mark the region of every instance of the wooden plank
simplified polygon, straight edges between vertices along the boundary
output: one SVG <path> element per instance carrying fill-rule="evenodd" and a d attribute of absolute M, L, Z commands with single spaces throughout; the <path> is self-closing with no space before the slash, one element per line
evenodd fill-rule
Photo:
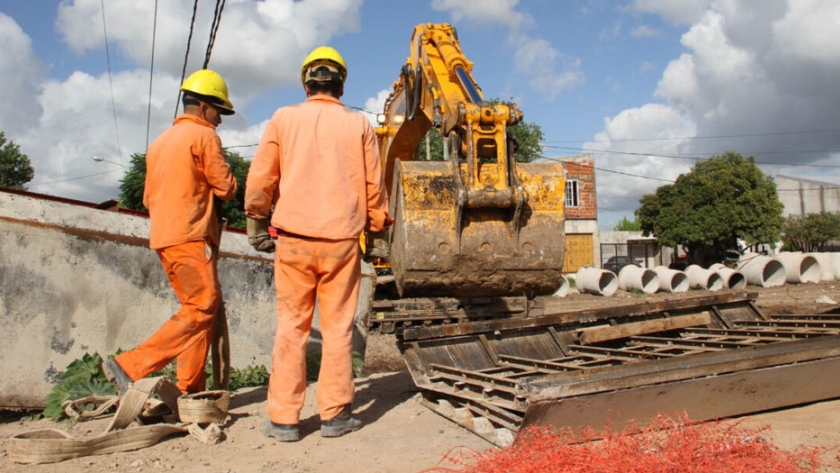
<path fill-rule="evenodd" d="M 796 364 L 733 373 L 579 397 L 548 400 L 530 405 L 526 411 L 521 429 L 534 425 L 551 427 L 559 432 L 568 427 L 582 435 L 588 432 L 587 439 L 597 439 L 607 426 L 611 432 L 618 432 L 630 424 L 643 428 L 659 415 L 672 415 L 685 413 L 691 421 L 702 421 L 748 414 L 840 397 L 840 377 L 825 375 L 840 371 L 840 358 L 834 357 Z"/>
<path fill-rule="evenodd" d="M 554 374 L 522 382 L 522 388 L 531 393 L 530 397 L 534 402 L 545 400 L 587 395 L 680 381 L 695 378 L 715 377 L 722 374 L 809 362 L 823 358 L 840 357 L 840 338 L 832 336 L 815 339 L 806 339 L 732 350 L 695 354 L 667 359 L 596 368 L 581 373 L 571 372 Z"/>
<path fill-rule="evenodd" d="M 585 345 L 635 336 L 661 332 L 677 329 L 700 326 L 705 326 L 711 324 L 711 316 L 707 313 L 701 313 L 654 320 L 627 323 L 614 326 L 603 326 L 584 328 L 576 331 L 580 344 Z"/>
<path fill-rule="evenodd" d="M 468 322 L 458 324 L 427 327 L 407 327 L 403 333 L 403 340 L 409 341 L 460 336 L 491 332 L 512 332 L 532 328 L 541 328 L 554 325 L 589 325 L 621 317 L 641 317 L 652 318 L 654 314 L 665 312 L 692 314 L 704 312 L 715 306 L 722 311 L 744 312 L 739 320 L 764 318 L 762 314 L 749 302 L 757 297 L 757 293 L 730 292 L 724 293 L 650 303 L 637 304 L 578 311 L 550 313 L 547 308 L 545 314 L 531 317 L 512 319 L 502 319 Z"/>

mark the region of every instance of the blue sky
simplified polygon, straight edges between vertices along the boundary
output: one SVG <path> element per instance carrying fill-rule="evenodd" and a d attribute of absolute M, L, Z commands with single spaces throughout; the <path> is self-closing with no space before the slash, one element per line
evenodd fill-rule
<path fill-rule="evenodd" d="M 463 51 L 474 64 L 473 74 L 487 97 L 513 99 L 523 111 L 527 122 L 539 124 L 544 133 L 544 157 L 554 157 L 587 152 L 595 153 L 601 230 L 610 230 L 621 217 L 631 217 L 640 197 L 673 180 L 698 160 L 730 150 L 754 156 L 766 172 L 836 182 L 840 149 L 840 97 L 836 85 L 840 72 L 840 42 L 836 41 L 840 4 L 831 0 L 419 0 L 408 1 L 362 0 L 227 0 L 209 65 L 227 79 L 237 113 L 218 128 L 224 144 L 248 157 L 274 109 L 304 99 L 299 80 L 300 61 L 313 48 L 326 43 L 340 50 L 349 65 L 344 104 L 378 113 L 409 52 L 409 39 L 417 23 L 451 23 L 457 28 Z M 0 83 L 8 98 L 0 113 L 0 129 L 29 156 L 37 172 L 29 190 L 83 200 L 100 201 L 117 196 L 119 180 L 131 154 L 143 152 L 147 143 L 170 125 L 175 109 L 193 2 L 189 0 L 165 0 L 158 3 L 154 75 L 149 89 L 155 2 L 126 0 L 4 0 L 0 5 Z M 192 43 L 188 73 L 202 66 L 215 2 L 201 0 Z"/>

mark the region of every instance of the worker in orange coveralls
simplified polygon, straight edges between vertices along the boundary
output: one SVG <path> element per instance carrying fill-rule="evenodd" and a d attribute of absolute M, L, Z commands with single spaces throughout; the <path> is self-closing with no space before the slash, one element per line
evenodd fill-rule
<path fill-rule="evenodd" d="M 300 437 L 298 425 L 306 388 L 306 347 L 311 328 L 316 298 L 318 302 L 322 350 L 317 395 L 322 437 L 338 437 L 361 428 L 362 421 L 350 413 L 354 392 L 351 338 L 361 275 L 361 252 L 358 239 L 363 230 L 382 231 L 393 222 L 387 213 L 388 203 L 374 130 L 366 117 L 345 107 L 339 99 L 343 94 L 347 68 L 342 56 L 332 47 L 318 47 L 306 58 L 302 66 L 301 77 L 308 100 L 277 110 L 267 125 L 251 165 L 246 184 L 245 203 L 249 241 L 258 251 L 275 251 L 275 272 L 277 324 L 268 394 L 268 418 L 262 426 L 262 433 L 279 441 L 297 441 Z M 269 238 L 268 218 L 279 231 L 276 244 Z"/>
<path fill-rule="evenodd" d="M 105 362 L 105 372 L 123 395 L 133 382 L 163 368 L 173 359 L 177 360 L 177 386 L 184 393 L 194 393 L 206 390 L 205 365 L 209 346 L 212 340 L 214 319 L 221 296 L 217 270 L 217 260 L 221 231 L 219 213 L 215 200 L 231 200 L 236 194 L 237 184 L 230 165 L 222 154 L 221 142 L 215 128 L 222 122 L 221 116 L 235 113 L 228 97 L 228 88 L 222 76 L 212 70 L 202 69 L 190 75 L 182 85 L 184 113 L 174 119 L 174 124 L 151 144 L 147 152 L 144 204 L 149 210 L 151 223 L 150 248 L 155 249 L 181 305 L 180 309 L 140 346 Z"/>

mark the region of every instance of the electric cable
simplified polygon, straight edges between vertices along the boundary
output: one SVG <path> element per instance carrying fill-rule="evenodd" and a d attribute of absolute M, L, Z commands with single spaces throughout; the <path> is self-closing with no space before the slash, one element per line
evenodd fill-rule
<path fill-rule="evenodd" d="M 212 50 L 214 46 L 215 41 L 225 3 L 225 0 L 217 0 L 213 20 L 211 26 L 211 30 L 203 66 L 204 70 L 208 68 Z"/>
<path fill-rule="evenodd" d="M 189 54 L 191 46 L 191 40 L 193 35 L 195 22 L 197 13 L 198 0 L 195 0 L 194 2 L 192 15 L 189 32 L 183 66 L 181 78 L 179 83 L 182 84 L 185 78 L 188 62 Z M 181 92 L 179 87 L 178 95 L 175 106 L 175 113 L 173 118 L 177 117 L 178 113 L 179 104 L 181 100 Z"/>
<path fill-rule="evenodd" d="M 153 82 L 154 62 L 155 52 L 156 30 L 158 7 L 158 0 L 155 0 L 154 16 L 153 23 L 153 32 L 151 58 L 149 88 L 149 96 L 147 112 L 146 148 L 147 150 L 149 143 L 151 110 Z"/>
<path fill-rule="evenodd" d="M 101 0 L 101 7 L 104 37 L 109 81 L 113 118 L 115 127 L 117 150 L 118 158 L 122 164 L 122 151 L 119 132 L 116 109 L 113 85 L 112 72 L 109 49 L 104 1 L 105 0 Z"/>

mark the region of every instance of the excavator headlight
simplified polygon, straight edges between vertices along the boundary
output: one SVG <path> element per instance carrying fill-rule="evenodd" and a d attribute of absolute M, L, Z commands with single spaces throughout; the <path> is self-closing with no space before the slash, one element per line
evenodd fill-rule
<path fill-rule="evenodd" d="M 383 113 L 379 113 L 376 117 L 377 122 L 380 126 L 385 124 L 387 120 L 387 116 Z"/>
<path fill-rule="evenodd" d="M 401 125 L 405 120 L 405 116 L 403 115 L 398 114 L 393 116 L 393 123 L 396 125 Z"/>

